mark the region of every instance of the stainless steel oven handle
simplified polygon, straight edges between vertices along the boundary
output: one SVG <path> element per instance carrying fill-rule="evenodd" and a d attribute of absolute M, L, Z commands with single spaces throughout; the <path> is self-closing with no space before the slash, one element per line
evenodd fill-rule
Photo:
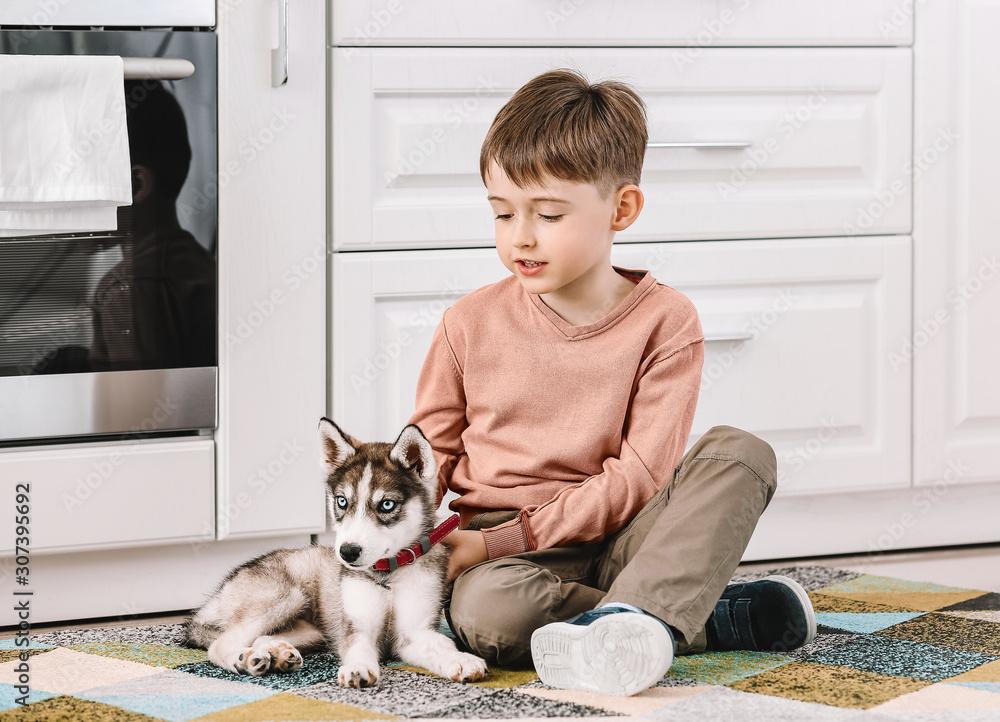
<path fill-rule="evenodd" d="M 288 56 L 287 33 L 287 0 L 278 0 L 278 47 L 271 50 L 272 87 L 279 87 L 286 84 L 288 79 Z"/>
<path fill-rule="evenodd" d="M 123 57 L 124 79 L 129 80 L 178 80 L 190 77 L 195 71 L 195 66 L 191 61 L 181 58 L 156 58 L 134 57 Z"/>

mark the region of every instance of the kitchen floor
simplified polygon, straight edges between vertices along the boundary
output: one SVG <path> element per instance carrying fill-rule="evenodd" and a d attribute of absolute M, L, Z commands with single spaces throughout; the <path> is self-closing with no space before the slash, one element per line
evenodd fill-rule
<path fill-rule="evenodd" d="M 850 569 L 866 573 L 915 581 L 932 582 L 943 585 L 975 589 L 1000 593 L 1000 544 L 991 544 L 923 550 L 876 555 L 843 556 L 745 563 L 740 565 L 739 572 L 751 572 L 782 566 L 815 564 Z M 35 633 L 65 629 L 77 629 L 110 626 L 140 626 L 144 625 L 178 623 L 185 619 L 185 613 L 141 617 L 124 622 L 117 619 L 103 620 L 82 620 L 65 624 L 32 625 Z M 0 630 L 0 640 L 12 638 L 15 631 Z"/>

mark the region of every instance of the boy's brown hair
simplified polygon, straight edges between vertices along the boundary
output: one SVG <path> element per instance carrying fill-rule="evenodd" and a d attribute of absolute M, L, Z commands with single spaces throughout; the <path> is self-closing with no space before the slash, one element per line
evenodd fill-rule
<path fill-rule="evenodd" d="M 627 184 L 639 184 L 648 136 L 644 103 L 638 93 L 626 84 L 615 81 L 592 83 L 573 70 L 561 69 L 539 75 L 520 88 L 495 117 L 481 149 L 480 170 L 484 183 L 492 161 L 496 161 L 513 183 L 520 187 L 542 183 L 545 174 L 563 180 L 594 184 L 603 198 Z"/>

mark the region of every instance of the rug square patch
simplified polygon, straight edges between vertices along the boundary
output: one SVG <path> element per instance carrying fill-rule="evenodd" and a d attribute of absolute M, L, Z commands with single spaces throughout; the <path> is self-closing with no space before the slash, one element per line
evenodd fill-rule
<path fill-rule="evenodd" d="M 811 592 L 809 596 L 815 613 L 848 613 L 861 614 L 884 613 L 920 613 L 920 610 L 914 610 L 896 605 L 876 603 L 869 601 L 864 601 L 844 596 L 815 592 Z"/>
<path fill-rule="evenodd" d="M 1000 660 L 995 660 L 957 676 L 950 678 L 944 681 L 951 682 L 1000 682 Z"/>
<path fill-rule="evenodd" d="M 840 707 L 866 709 L 874 707 L 894 698 L 932 684 L 928 681 L 910 678 L 901 678 L 860 670 L 805 661 L 793 661 L 788 664 L 732 683 L 726 686 L 736 690 Z"/>
<path fill-rule="evenodd" d="M 280 692 L 263 699 L 199 717 L 197 722 L 326 722 L 330 720 L 374 720 L 398 718 L 343 704 L 328 702 L 300 696 L 290 692 Z"/>
<path fill-rule="evenodd" d="M 974 689 L 996 693 L 1000 693 L 1000 682 L 957 682 L 956 684 Z M 944 684 L 951 684 L 954 682 L 948 681 Z"/>
<path fill-rule="evenodd" d="M 523 688 L 516 690 L 520 693 L 554 701 L 560 701 L 583 705 L 619 715 L 633 716 L 644 714 L 695 695 L 704 693 L 714 688 L 707 685 L 689 685 L 673 687 L 653 687 L 628 697 L 614 696 L 582 691 L 550 688 Z"/>
<path fill-rule="evenodd" d="M 782 656 L 794 659 L 806 659 L 819 652 L 826 649 L 834 648 L 861 637 L 861 635 L 854 633 L 845 633 L 839 630 L 829 630 L 823 629 L 818 633 L 813 642 L 793 650 L 782 652 Z"/>
<path fill-rule="evenodd" d="M 45 651 L 54 648 L 52 645 L 37 644 L 34 638 L 30 638 L 30 644 L 26 646 L 18 645 L 17 643 L 18 639 L 10 639 L 0 640 L 0 650 L 30 650 Z"/>
<path fill-rule="evenodd" d="M 481 681 L 469 683 L 474 686 L 492 689 L 510 689 L 539 680 L 537 673 L 532 670 L 525 670 L 505 669 L 493 667 L 488 669 L 486 677 Z M 391 664 L 391 668 L 431 676 L 439 676 L 424 668 L 403 663 Z"/>
<path fill-rule="evenodd" d="M 989 622 L 934 613 L 930 613 L 874 633 L 879 636 L 891 637 L 929 644 L 939 647 L 975 652 L 1000 658 L 1000 625 Z"/>
<path fill-rule="evenodd" d="M 1000 593 L 994 592 L 987 592 L 977 596 L 942 608 L 936 611 L 950 611 L 973 612 L 977 611 L 996 612 L 1000 611 Z"/>
<path fill-rule="evenodd" d="M 211 662 L 180 665 L 175 669 L 189 674 L 234 682 L 243 682 L 276 691 L 290 691 L 330 680 L 336 680 L 340 662 L 336 656 L 327 654 L 305 654 L 303 666 L 294 672 L 286 673 L 270 673 L 258 677 L 238 674 L 221 668 Z"/>
<path fill-rule="evenodd" d="M 864 574 L 853 579 L 816 590 L 820 594 L 841 597 L 869 603 L 900 607 L 906 610 L 933 611 L 945 606 L 956 604 L 982 595 L 984 591 L 945 586 L 926 582 L 916 582 L 888 577 Z"/>
<path fill-rule="evenodd" d="M 517 690 L 492 690 L 471 704 L 458 703 L 431 716 L 438 717 L 468 717 L 481 720 L 488 719 L 497 719 L 552 718 L 552 717 L 575 718 L 606 717 L 608 712 L 578 703 L 544 699 L 524 694 Z"/>
<path fill-rule="evenodd" d="M 936 613 L 945 615 L 977 620 L 989 622 L 995 624 L 1000 624 L 1000 611 L 940 611 Z"/>
<path fill-rule="evenodd" d="M 11 709 L 21 707 L 17 700 L 24 697 L 23 690 L 18 690 L 14 685 L 6 684 L 0 684 L 0 710 Z M 31 703 L 50 698 L 59 695 L 39 690 L 29 688 L 27 697 L 27 701 Z"/>
<path fill-rule="evenodd" d="M 491 690 L 459 684 L 436 677 L 390 668 L 382 668 L 377 686 L 363 689 L 345 688 L 340 686 L 334 674 L 331 680 L 298 689 L 294 693 L 303 696 L 369 710 L 382 714 L 412 717 L 432 717 L 447 716 L 448 710 L 465 705 L 475 710 L 480 699 L 491 694 Z"/>
<path fill-rule="evenodd" d="M 22 655 L 26 655 L 30 659 L 32 656 L 50 651 L 52 648 L 23 648 L 19 650 L 13 649 L 4 649 L 0 650 L 0 664 L 12 661 L 22 660 Z"/>
<path fill-rule="evenodd" d="M 683 677 L 704 684 L 727 684 L 789 663 L 789 658 L 778 655 L 748 651 L 727 651 L 675 657 L 667 675 L 671 677 Z"/>
<path fill-rule="evenodd" d="M 855 709 L 848 709 L 776 696 L 752 694 L 723 687 L 712 687 L 705 693 L 667 705 L 643 715 L 641 719 L 657 722 L 690 722 L 694 720 L 747 720 L 773 722 L 801 722 L 805 720 L 836 721 L 848 719 L 856 720 L 861 712 Z"/>
<path fill-rule="evenodd" d="M 957 710 L 1000 710 L 1000 694 L 969 688 L 962 685 L 948 684 L 935 684 L 888 701 L 877 707 L 876 711 L 904 711 L 919 712 L 942 711 L 953 713 Z"/>
<path fill-rule="evenodd" d="M 891 613 L 816 613 L 817 624 L 828 629 L 834 629 L 867 634 L 887 628 L 925 614 L 925 612 L 893 612 Z"/>
<path fill-rule="evenodd" d="M 177 667 L 182 665 L 208 661 L 207 651 L 170 645 L 135 643 L 137 642 L 85 642 L 67 647 L 76 651 L 121 659 L 157 667 Z"/>
<path fill-rule="evenodd" d="M 821 565 L 805 565 L 792 567 L 777 567 L 757 572 L 741 572 L 738 568 L 730 583 L 744 583 L 775 575 L 786 576 L 796 581 L 808 592 L 848 581 L 862 575 L 862 573 L 857 571 Z"/>
<path fill-rule="evenodd" d="M 7 722 L 20 721 L 33 722 L 162 722 L 162 720 L 142 714 L 100 703 L 68 696 L 56 696 L 26 706 L 0 712 L 0 721 Z"/>
<path fill-rule="evenodd" d="M 869 635 L 840 646 L 820 652 L 806 661 L 829 665 L 835 665 L 894 677 L 908 677 L 935 682 L 958 675 L 992 661 L 992 657 L 972 652 L 943 648 L 911 641 Z"/>
<path fill-rule="evenodd" d="M 64 648 L 57 649 L 33 656 L 30 661 L 30 687 L 53 693 L 71 694 L 129 679 L 159 674 L 162 669 L 127 661 L 78 652 Z M 0 665 L 0 683 L 17 684 L 17 673 L 13 670 L 20 662 L 12 661 Z"/>

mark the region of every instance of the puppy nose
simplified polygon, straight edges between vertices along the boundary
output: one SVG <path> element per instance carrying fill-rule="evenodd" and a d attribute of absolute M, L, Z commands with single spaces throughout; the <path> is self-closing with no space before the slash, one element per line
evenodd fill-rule
<path fill-rule="evenodd" d="M 362 549 L 360 545 L 352 543 L 346 543 L 341 545 L 340 550 L 340 555 L 346 562 L 351 563 L 355 562 L 360 556 Z"/>

